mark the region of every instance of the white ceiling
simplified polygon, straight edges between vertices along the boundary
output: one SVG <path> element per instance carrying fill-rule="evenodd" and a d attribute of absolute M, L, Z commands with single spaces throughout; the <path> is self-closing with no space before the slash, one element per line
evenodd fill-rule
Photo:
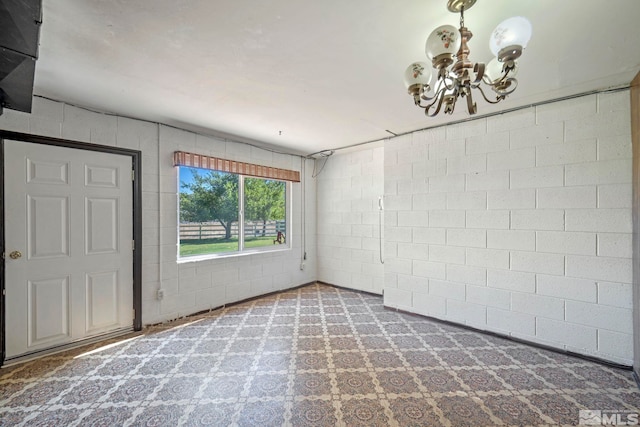
<path fill-rule="evenodd" d="M 287 151 L 304 154 L 387 138 L 388 130 L 397 134 L 468 118 L 462 101 L 453 116 L 428 118 L 417 108 L 403 86 L 403 72 L 412 61 L 426 61 L 423 44 L 433 28 L 449 22 L 457 27 L 460 17 L 447 11 L 446 0 L 63 0 L 43 0 L 43 19 L 34 90 L 35 94 L 106 112 L 163 123 L 203 133 L 261 142 Z M 526 16 L 533 25 L 533 36 L 520 62 L 519 89 L 495 108 L 477 97 L 479 115 L 588 91 L 628 84 L 640 68 L 640 0 L 479 0 L 465 15 L 465 24 L 475 34 L 470 43 L 471 60 L 488 62 L 491 57 L 487 40 L 492 29 L 505 18 L 516 15 Z"/>

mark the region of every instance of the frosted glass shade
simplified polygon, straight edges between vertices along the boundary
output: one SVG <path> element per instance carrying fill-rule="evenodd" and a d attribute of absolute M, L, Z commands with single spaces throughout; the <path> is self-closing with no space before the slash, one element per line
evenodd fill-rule
<path fill-rule="evenodd" d="M 410 65 L 406 70 L 404 76 L 404 80 L 406 88 L 408 88 L 416 84 L 425 85 L 429 84 L 432 78 L 430 66 L 423 62 L 415 62 Z"/>
<path fill-rule="evenodd" d="M 428 58 L 432 60 L 435 57 L 447 53 L 453 55 L 458 51 L 461 42 L 458 30 L 453 25 L 444 25 L 435 29 L 429 36 L 426 42 L 425 51 Z"/>
<path fill-rule="evenodd" d="M 490 49 L 495 56 L 497 56 L 501 49 L 510 46 L 519 46 L 523 49 L 526 48 L 527 44 L 531 37 L 532 33 L 532 27 L 529 21 L 525 18 L 520 16 L 515 16 L 507 19 L 501 22 L 493 31 L 490 38 Z"/>
<path fill-rule="evenodd" d="M 501 78 L 503 74 L 503 63 L 497 60 L 497 58 L 493 58 L 485 67 L 485 76 L 493 83 L 497 82 Z M 515 63 L 515 68 L 509 73 L 509 77 L 513 77 L 517 74 L 518 70 L 517 63 Z"/>

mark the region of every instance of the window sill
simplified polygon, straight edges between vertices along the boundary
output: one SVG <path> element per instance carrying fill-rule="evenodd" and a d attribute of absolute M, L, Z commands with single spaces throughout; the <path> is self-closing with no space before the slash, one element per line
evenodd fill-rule
<path fill-rule="evenodd" d="M 280 245 L 282 248 L 272 249 L 265 249 L 247 250 L 240 252 L 200 255 L 185 257 L 177 257 L 177 264 L 182 264 L 205 261 L 242 257 L 254 255 L 278 253 L 292 250 L 291 246 Z"/>

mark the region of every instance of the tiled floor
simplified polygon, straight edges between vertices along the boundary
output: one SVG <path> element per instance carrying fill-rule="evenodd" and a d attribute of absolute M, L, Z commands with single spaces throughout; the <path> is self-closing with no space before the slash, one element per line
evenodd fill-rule
<path fill-rule="evenodd" d="M 577 424 L 579 409 L 639 410 L 640 393 L 629 372 L 615 369 L 382 308 L 382 298 L 321 285 L 312 285 L 151 329 L 146 334 L 87 355 L 82 353 L 100 348 L 96 345 L 0 371 L 0 425 L 39 426 L 117 426 L 124 425 L 147 426 L 264 426 L 281 425 L 304 426 L 468 426 Z"/>

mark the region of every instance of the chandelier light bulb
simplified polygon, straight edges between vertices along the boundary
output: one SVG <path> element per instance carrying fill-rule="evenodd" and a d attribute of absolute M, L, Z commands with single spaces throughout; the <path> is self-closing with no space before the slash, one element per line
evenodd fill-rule
<path fill-rule="evenodd" d="M 491 52 L 500 59 L 501 54 L 504 50 L 515 49 L 520 49 L 520 54 L 516 55 L 520 57 L 521 51 L 527 46 L 532 34 L 532 27 L 530 22 L 526 18 L 519 16 L 515 16 L 507 19 L 501 22 L 492 32 L 489 43 Z"/>
<path fill-rule="evenodd" d="M 444 25 L 437 28 L 431 33 L 427 39 L 425 47 L 425 52 L 428 58 L 432 60 L 437 57 L 444 54 L 455 55 L 459 48 L 461 42 L 459 30 L 451 25 Z"/>
<path fill-rule="evenodd" d="M 503 69 L 504 64 L 497 59 L 498 58 L 493 58 L 486 66 L 484 75 L 488 78 L 491 83 L 496 83 L 504 76 Z M 518 71 L 517 63 L 515 67 L 509 74 L 508 77 L 516 77 Z"/>
<path fill-rule="evenodd" d="M 414 85 L 421 85 L 421 86 L 430 84 L 432 78 L 431 67 L 424 62 L 413 62 L 406 70 L 404 76 L 405 87 L 408 89 Z"/>

